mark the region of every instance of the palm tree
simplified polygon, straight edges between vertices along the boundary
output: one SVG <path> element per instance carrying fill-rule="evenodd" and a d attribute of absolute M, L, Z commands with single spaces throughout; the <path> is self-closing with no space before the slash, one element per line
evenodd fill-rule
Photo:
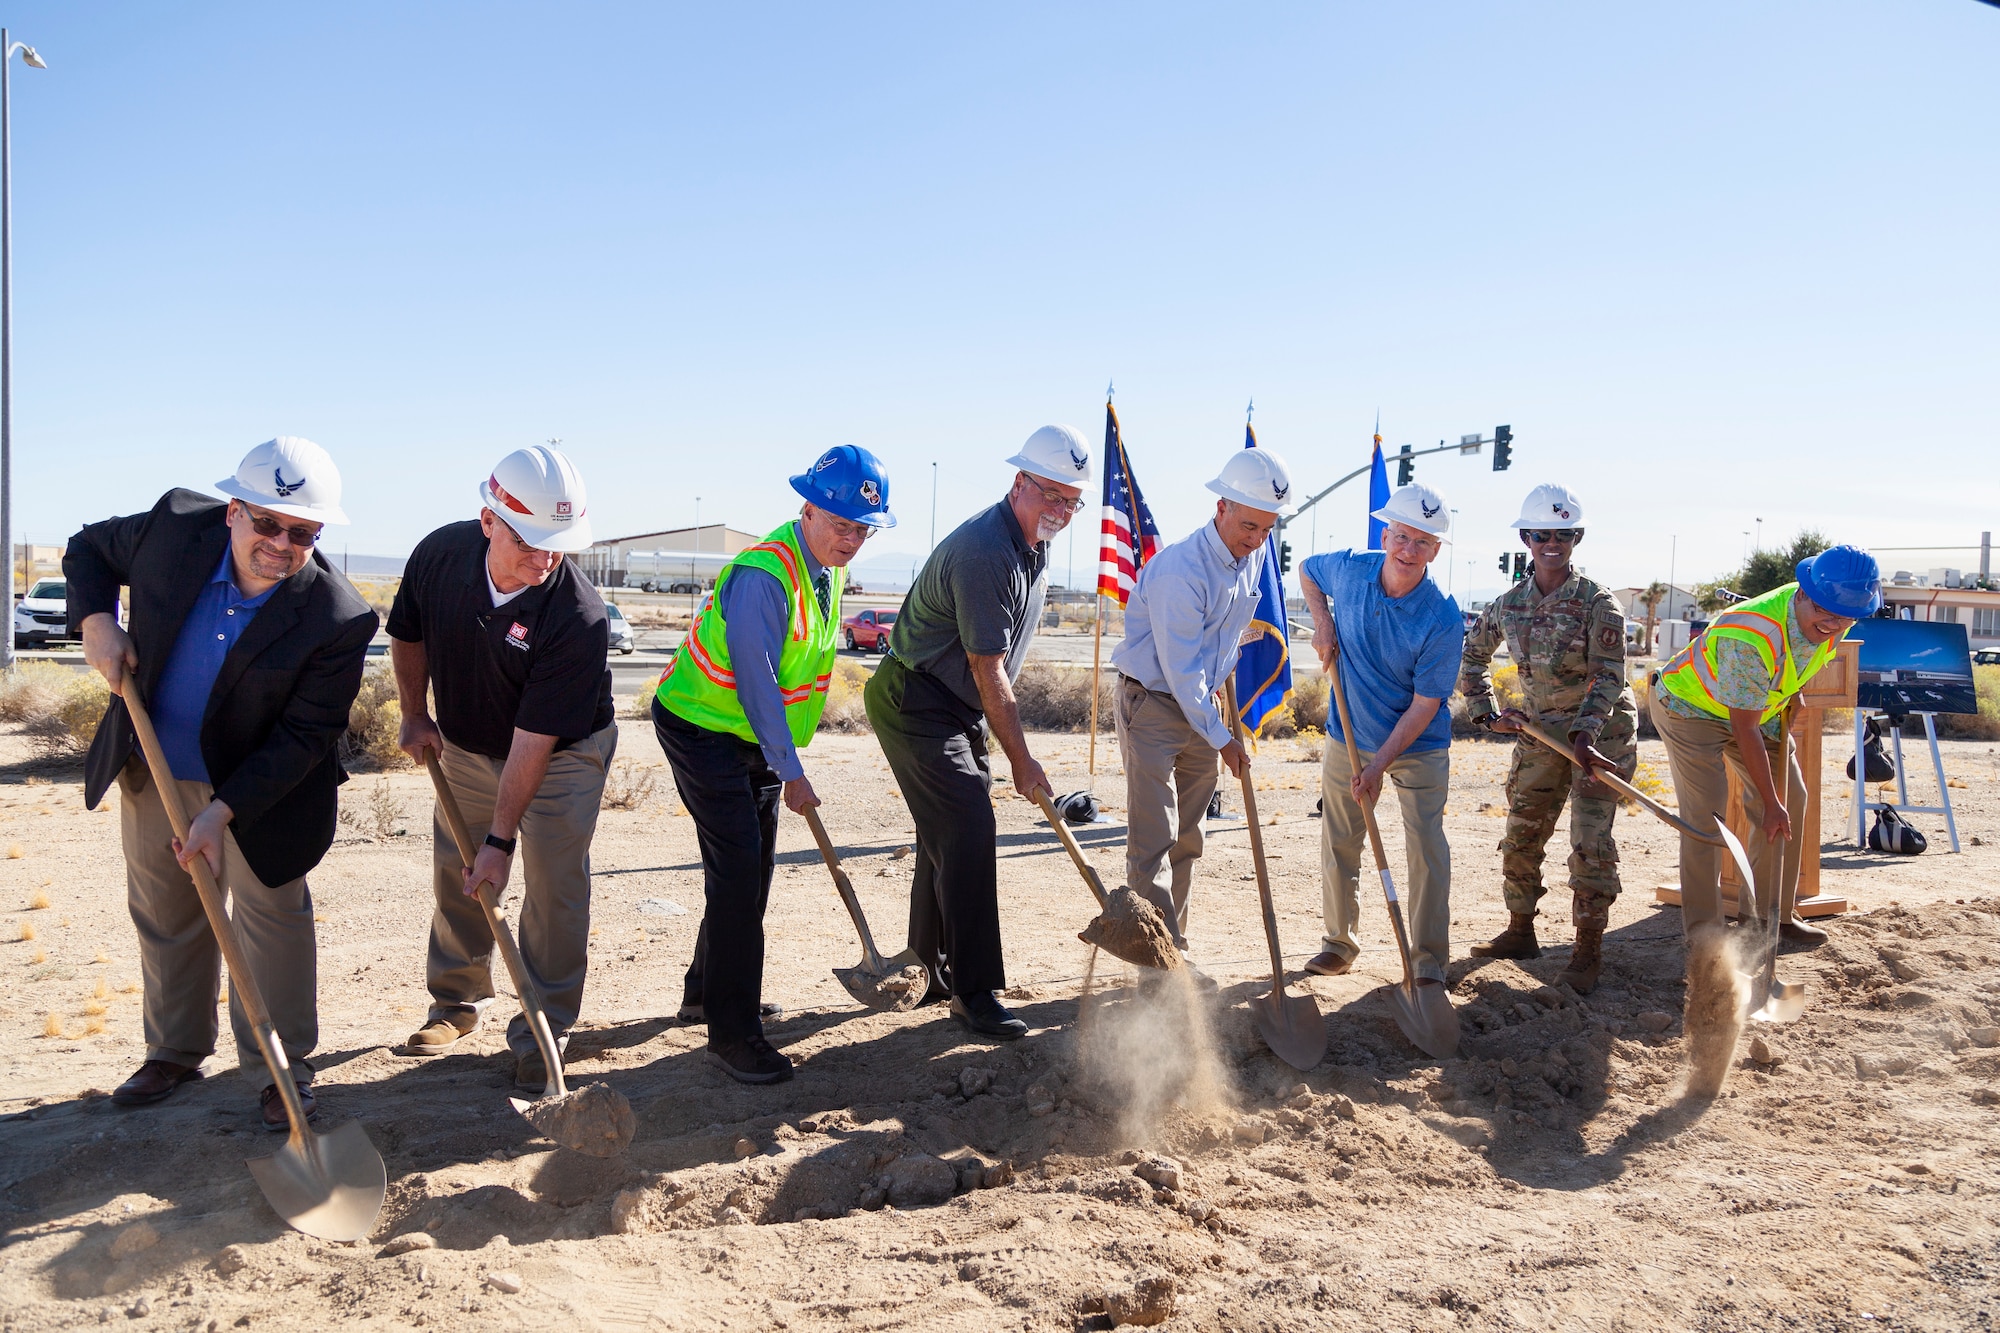
<path fill-rule="evenodd" d="M 1659 603 L 1666 598 L 1668 591 L 1667 585 L 1656 579 L 1646 587 L 1640 598 L 1646 609 L 1646 651 L 1650 654 L 1655 652 L 1656 641 L 1655 636 L 1656 614 Z"/>

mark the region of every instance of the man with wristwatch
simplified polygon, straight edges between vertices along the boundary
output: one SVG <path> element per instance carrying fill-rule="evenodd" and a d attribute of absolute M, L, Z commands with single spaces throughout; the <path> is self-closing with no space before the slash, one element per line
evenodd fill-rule
<path fill-rule="evenodd" d="M 387 626 L 402 712 L 399 746 L 418 762 L 435 749 L 474 840 L 484 839 L 469 874 L 441 817 L 434 820 L 434 915 L 427 958 L 427 981 L 433 1000 L 425 1025 L 407 1040 L 410 1055 L 440 1055 L 473 1030 L 494 994 L 491 967 L 494 940 L 475 894 L 483 883 L 504 894 L 518 850 L 525 895 L 518 926 L 521 955 L 539 994 L 559 1050 L 579 1014 L 587 964 L 590 896 L 589 853 L 608 767 L 616 748 L 605 608 L 591 582 L 563 555 L 590 544 L 583 482 L 570 460 L 551 446 L 533 446 L 505 457 L 480 486 L 480 517 L 444 526 L 421 541 L 408 562 Z M 525 1019 L 517 1014 L 507 1028 L 518 1088 L 540 1092 L 548 1074 Z"/>

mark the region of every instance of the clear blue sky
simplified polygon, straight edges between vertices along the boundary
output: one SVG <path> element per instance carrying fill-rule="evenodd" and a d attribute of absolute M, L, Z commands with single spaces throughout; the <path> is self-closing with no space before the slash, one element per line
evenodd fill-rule
<path fill-rule="evenodd" d="M 877 6 L 22 4 L 6 17 L 52 68 L 14 68 L 16 533 L 53 541 L 87 520 L 146 507 L 168 485 L 209 486 L 252 444 L 280 432 L 318 439 L 343 467 L 354 552 L 401 554 L 433 525 L 476 513 L 475 483 L 506 450 L 556 435 L 582 466 L 601 535 L 712 520 L 761 532 L 795 505 L 784 479 L 826 445 L 852 440 L 886 459 L 902 524 L 865 556 L 927 549 L 934 460 L 941 532 L 1001 493 L 1007 455 L 1044 420 L 1101 431 L 1104 384 L 1114 378 L 1136 469 L 1169 536 L 1192 530 L 1253 395 L 1259 432 L 1309 492 L 1364 460 L 1377 410 L 1389 448 L 1513 424 L 1515 470 L 1453 456 L 1418 468 L 1461 509 L 1457 589 L 1490 588 L 1521 495 L 1537 480 L 1566 480 L 1588 505 L 1587 569 L 1615 585 L 1665 576 L 1673 534 L 1683 582 L 1734 566 L 1758 516 L 1770 541 L 1808 524 L 1861 544 L 1971 543 L 2000 524 L 1999 11 L 1971 0 L 1796 0 L 1792 3 L 1215 6 Z M 1321 550 L 1364 539 L 1362 489 L 1339 492 L 1316 524 Z M 1909 567 L 1975 562 L 1967 552 L 1887 557 Z"/>

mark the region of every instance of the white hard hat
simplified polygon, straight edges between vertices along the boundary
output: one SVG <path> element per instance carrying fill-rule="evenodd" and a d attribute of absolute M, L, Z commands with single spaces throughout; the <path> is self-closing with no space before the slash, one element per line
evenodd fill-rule
<path fill-rule="evenodd" d="M 234 475 L 216 483 L 216 489 L 229 496 L 282 515 L 325 524 L 347 524 L 349 520 L 339 505 L 342 488 L 340 474 L 324 448 L 302 437 L 280 436 L 255 447 L 241 461 Z"/>
<path fill-rule="evenodd" d="M 1517 529 L 1544 529 L 1581 528 L 1584 523 L 1582 506 L 1573 493 L 1564 486 L 1546 483 L 1533 488 L 1524 501 L 1521 515 L 1513 525 Z"/>
<path fill-rule="evenodd" d="M 1033 433 L 1019 452 L 1005 461 L 1021 470 L 1057 483 L 1085 487 L 1093 480 L 1094 472 L 1089 446 L 1080 432 L 1068 425 L 1053 424 L 1042 427 Z"/>
<path fill-rule="evenodd" d="M 1451 511 L 1446 500 L 1439 491 L 1422 483 L 1412 483 L 1396 490 L 1385 505 L 1372 513 L 1372 517 L 1387 523 L 1399 523 L 1449 541 L 1451 526 Z"/>
<path fill-rule="evenodd" d="M 1206 483 L 1206 488 L 1228 500 L 1265 512 L 1284 513 L 1290 509 L 1291 480 L 1286 464 L 1280 456 L 1264 447 L 1236 449 L 1216 478 Z"/>
<path fill-rule="evenodd" d="M 591 544 L 591 532 L 587 517 L 585 486 L 577 470 L 564 454 L 550 446 L 538 445 L 515 451 L 502 459 L 479 489 L 481 503 L 496 514 L 530 546 L 552 552 L 578 552 Z"/>

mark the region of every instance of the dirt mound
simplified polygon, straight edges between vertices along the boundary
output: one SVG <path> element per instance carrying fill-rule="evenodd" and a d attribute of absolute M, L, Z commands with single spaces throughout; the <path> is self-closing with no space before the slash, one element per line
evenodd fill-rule
<path fill-rule="evenodd" d="M 1129 888 L 1121 887 L 1108 894 L 1105 910 L 1078 935 L 1079 939 L 1136 966 L 1172 970 L 1181 967 L 1181 958 L 1157 905 Z"/>

